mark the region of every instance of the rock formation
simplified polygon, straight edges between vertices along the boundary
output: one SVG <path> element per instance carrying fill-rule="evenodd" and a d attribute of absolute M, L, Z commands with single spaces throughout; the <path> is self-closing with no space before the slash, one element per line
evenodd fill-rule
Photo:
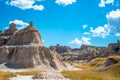
<path fill-rule="evenodd" d="M 106 47 L 91 46 L 87 45 L 81 45 L 81 48 L 75 48 L 73 49 L 69 52 L 65 54 L 64 53 L 62 54 L 63 60 L 75 61 L 79 62 L 81 60 L 89 61 L 95 58 L 104 57 L 113 56 L 120 55 L 120 42 L 118 39 L 117 43 L 111 43 Z"/>
<path fill-rule="evenodd" d="M 15 36 L 11 36 L 10 40 L 7 42 L 7 45 L 25 45 L 33 43 L 34 44 L 38 44 L 42 46 L 42 40 L 40 35 L 38 31 L 38 30 L 35 29 L 32 22 L 31 22 L 29 26 L 24 29 L 20 30 L 13 35 Z"/>
<path fill-rule="evenodd" d="M 5 63 L 7 64 L 4 64 L 8 67 L 13 68 L 31 68 L 35 67 L 40 66 L 44 67 L 45 66 L 50 68 L 59 69 L 65 68 L 65 66 L 60 57 L 58 54 L 50 50 L 49 48 L 43 47 L 42 42 L 41 36 L 40 35 L 38 31 L 38 30 L 35 29 L 33 24 L 34 23 L 30 22 L 30 25 L 27 27 L 23 29 L 19 30 L 16 29 L 15 24 L 12 23 L 10 26 L 11 27 L 4 32 L 2 36 L 0 36 L 1 37 L 3 37 L 0 40 L 4 39 L 3 40 L 3 41 L 4 42 L 0 41 L 0 64 Z"/>
<path fill-rule="evenodd" d="M 118 39 L 117 43 L 110 43 L 108 46 L 108 51 L 111 52 L 118 54 L 120 54 L 120 41 Z"/>
<path fill-rule="evenodd" d="M 5 35 L 9 36 L 14 34 L 18 29 L 16 28 L 16 24 L 12 23 L 11 22 L 10 26 L 11 27 L 5 30 Z"/>
<path fill-rule="evenodd" d="M 62 46 L 58 44 L 55 46 L 50 46 L 49 48 L 53 51 L 59 53 L 59 54 L 66 53 L 70 52 L 72 49 L 68 46 Z"/>

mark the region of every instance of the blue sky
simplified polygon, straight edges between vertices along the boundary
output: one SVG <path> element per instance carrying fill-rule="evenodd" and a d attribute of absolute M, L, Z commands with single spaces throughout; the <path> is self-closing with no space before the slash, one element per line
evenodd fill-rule
<path fill-rule="evenodd" d="M 79 47 L 83 44 L 89 45 L 100 46 L 106 46 L 110 43 L 113 43 L 120 39 L 120 0 L 0 0 L 0 11 L 1 9 L 0 16 L 0 29 L 3 30 L 9 26 L 9 24 L 13 22 L 17 24 L 18 28 L 21 29 L 27 26 L 30 21 L 34 21 L 33 22 L 36 28 L 40 31 L 43 41 L 44 45 L 48 47 L 51 45 L 54 45 L 59 44 L 74 47 Z"/>

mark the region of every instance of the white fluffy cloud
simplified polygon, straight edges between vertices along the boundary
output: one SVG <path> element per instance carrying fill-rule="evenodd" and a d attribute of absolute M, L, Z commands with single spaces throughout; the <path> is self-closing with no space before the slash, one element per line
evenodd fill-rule
<path fill-rule="evenodd" d="M 44 8 L 44 6 L 42 5 L 34 5 L 33 8 L 35 10 L 43 10 Z"/>
<path fill-rule="evenodd" d="M 97 5 L 100 7 L 105 7 L 106 4 L 114 4 L 114 0 L 101 0 L 101 2 Z"/>
<path fill-rule="evenodd" d="M 117 33 L 114 35 L 120 37 L 120 33 Z"/>
<path fill-rule="evenodd" d="M 94 35 L 92 36 L 96 36 L 104 38 L 110 34 L 110 29 L 106 23 L 103 27 L 101 26 L 100 26 L 96 28 L 94 30 L 92 26 L 91 28 L 90 32 Z"/>
<path fill-rule="evenodd" d="M 120 18 L 120 10 L 118 9 L 116 10 L 114 12 L 114 10 L 108 13 L 106 16 L 107 19 L 116 19 Z"/>
<path fill-rule="evenodd" d="M 9 24 L 14 23 L 18 26 L 18 29 L 22 29 L 28 26 L 29 24 L 25 22 L 21 21 L 23 20 L 18 20 L 16 19 L 14 20 L 9 22 Z"/>
<path fill-rule="evenodd" d="M 69 43 L 74 44 L 81 46 L 83 44 L 88 45 L 92 44 L 90 42 L 91 39 L 86 37 L 82 37 L 80 40 L 77 38 L 76 38 L 72 41 Z"/>
<path fill-rule="evenodd" d="M 116 33 L 120 33 L 120 10 L 118 9 L 116 10 L 114 10 L 110 12 L 107 14 L 106 15 L 107 21 L 108 19 L 108 24 L 112 31 L 112 32 L 116 34 Z"/>
<path fill-rule="evenodd" d="M 70 5 L 76 2 L 76 0 L 56 0 L 55 3 L 57 3 L 59 5 L 64 5 L 65 6 Z"/>
<path fill-rule="evenodd" d="M 115 36 L 120 36 L 120 11 L 118 8 L 117 10 L 113 10 L 106 14 L 106 18 L 108 22 L 103 26 L 98 26 L 98 27 L 94 29 L 91 27 L 90 33 L 91 32 L 93 36 L 96 36 L 104 38 L 110 35 L 111 34 L 113 34 Z"/>
<path fill-rule="evenodd" d="M 40 10 L 40 11 L 44 9 L 44 6 L 42 5 L 35 5 L 36 0 L 13 0 L 9 1 L 6 1 L 6 4 L 9 5 L 17 7 L 24 10 L 29 9 Z M 40 1 L 39 0 L 39 2 L 40 2 Z"/>
<path fill-rule="evenodd" d="M 81 45 L 81 41 L 77 38 L 74 39 L 74 40 L 69 43 L 74 44 Z"/>

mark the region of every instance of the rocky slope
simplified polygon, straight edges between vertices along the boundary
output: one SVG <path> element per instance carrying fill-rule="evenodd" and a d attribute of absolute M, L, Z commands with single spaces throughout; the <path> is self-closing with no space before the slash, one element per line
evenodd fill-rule
<path fill-rule="evenodd" d="M 39 66 L 44 66 L 42 67 L 46 66 L 50 68 L 59 69 L 65 68 L 65 66 L 60 57 L 58 54 L 50 50 L 49 48 L 43 47 L 42 42 L 41 36 L 40 35 L 38 31 L 38 30 L 35 29 L 32 22 L 30 22 L 29 26 L 23 29 L 19 30 L 16 29 L 16 25 L 13 23 L 9 26 L 11 27 L 4 32 L 6 33 L 1 33 L 0 40 L 0 64 L 5 63 L 6 63 L 5 65 L 10 68 L 33 68 Z"/>

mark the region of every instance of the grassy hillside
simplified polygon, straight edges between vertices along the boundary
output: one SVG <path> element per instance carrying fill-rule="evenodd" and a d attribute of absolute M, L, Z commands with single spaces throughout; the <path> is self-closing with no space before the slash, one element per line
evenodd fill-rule
<path fill-rule="evenodd" d="M 74 80 L 120 80 L 120 56 L 110 56 L 112 57 L 102 58 L 97 58 L 93 60 L 88 63 L 83 63 L 77 65 L 79 66 L 75 66 L 81 69 L 83 70 L 77 71 L 64 71 L 60 72 L 66 77 L 71 78 Z M 119 62 L 115 64 L 103 69 L 98 69 L 98 67 L 99 67 L 105 63 L 108 58 L 112 58 L 118 61 Z"/>

